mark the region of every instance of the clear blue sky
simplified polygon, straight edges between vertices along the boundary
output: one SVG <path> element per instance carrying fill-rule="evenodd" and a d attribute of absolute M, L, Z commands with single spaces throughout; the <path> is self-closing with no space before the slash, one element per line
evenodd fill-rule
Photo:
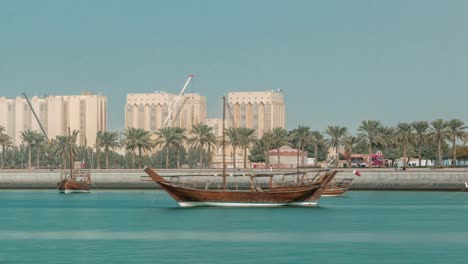
<path fill-rule="evenodd" d="M 420 0 L 364 1 L 217 1 L 65 1 L 0 1 L 0 95 L 12 98 L 26 91 L 29 96 L 48 94 L 77 94 L 83 89 L 108 96 L 109 130 L 122 129 L 124 121 L 124 106 L 127 93 L 141 93 L 159 90 L 178 93 L 190 72 L 196 75 L 190 90 L 207 96 L 208 116 L 219 116 L 222 95 L 229 91 L 259 91 L 280 88 L 284 91 L 286 106 L 287 126 L 290 130 L 300 124 L 321 130 L 330 125 L 343 125 L 354 131 L 364 119 L 376 119 L 389 126 L 404 121 L 459 118 L 468 123 L 468 1 L 459 0 L 443 1 Z"/>

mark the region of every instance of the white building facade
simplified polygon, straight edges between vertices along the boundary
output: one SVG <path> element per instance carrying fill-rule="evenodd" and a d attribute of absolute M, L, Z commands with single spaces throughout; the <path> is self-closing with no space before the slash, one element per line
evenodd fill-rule
<path fill-rule="evenodd" d="M 258 137 L 262 137 L 263 133 L 277 127 L 281 128 L 285 128 L 286 124 L 285 115 L 285 108 L 283 94 L 279 91 L 267 91 L 263 92 L 232 92 L 228 93 L 228 99 L 227 103 L 228 107 L 227 112 L 228 127 L 245 127 L 255 129 Z"/>
<path fill-rule="evenodd" d="M 177 95 L 163 92 L 154 92 L 156 93 L 134 94 L 128 94 L 125 109 L 125 128 L 139 128 L 153 132 L 157 131 L 161 128 L 169 114 L 171 108 L 176 103 Z M 189 93 L 183 95 L 177 103 L 168 120 L 165 126 L 172 127 L 180 127 L 186 129 L 189 133 L 193 125 L 206 122 L 206 98 L 197 93 Z"/>
<path fill-rule="evenodd" d="M 39 97 L 35 96 L 29 99 L 33 108 L 49 139 L 63 135 L 68 135 L 68 128 L 79 131 L 77 142 L 79 146 L 89 145 L 93 145 L 96 140 L 96 135 L 98 131 L 106 131 L 107 127 L 107 97 L 100 95 L 94 95 L 90 93 L 84 93 L 80 95 Z M 6 132 L 12 139 L 13 144 L 18 147 L 21 143 L 21 132 L 27 130 L 35 130 L 42 133 L 41 129 L 25 98 L 19 96 L 14 99 L 8 99 L 5 97 L 0 97 L 0 126 L 5 127 Z"/>

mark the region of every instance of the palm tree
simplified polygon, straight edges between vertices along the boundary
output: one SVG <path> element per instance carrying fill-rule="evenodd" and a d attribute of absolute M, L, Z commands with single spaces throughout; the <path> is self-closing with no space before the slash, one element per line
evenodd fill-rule
<path fill-rule="evenodd" d="M 36 148 L 36 167 L 39 168 L 40 166 L 40 151 L 44 149 L 46 141 L 46 137 L 43 134 L 37 133 L 34 143 L 34 147 Z"/>
<path fill-rule="evenodd" d="M 244 168 L 246 168 L 247 160 L 247 151 L 250 147 L 257 139 L 255 133 L 255 129 L 254 129 L 243 127 L 239 128 L 240 142 L 239 146 L 244 149 Z"/>
<path fill-rule="evenodd" d="M 372 148 L 373 144 L 375 144 L 379 142 L 380 138 L 380 133 L 382 126 L 380 122 L 378 121 L 370 120 L 366 120 L 368 121 L 363 121 L 358 129 L 359 132 L 357 136 L 363 142 L 367 144 L 368 144 L 369 153 L 368 162 L 368 167 L 371 168 L 372 166 L 372 153 L 373 155 Z"/>
<path fill-rule="evenodd" d="M 21 138 L 24 144 L 25 143 L 27 145 L 28 151 L 28 168 L 31 168 L 31 155 L 32 149 L 35 143 L 38 133 L 37 131 L 28 129 L 29 130 L 22 131 L 20 135 Z"/>
<path fill-rule="evenodd" d="M 61 156 L 64 165 L 63 168 L 66 169 L 67 167 L 67 160 L 69 160 L 70 167 L 72 168 L 74 159 L 72 160 L 70 156 L 70 147 L 74 157 L 77 152 L 77 147 L 75 143 L 79 132 L 80 131 L 74 130 L 70 136 L 57 136 L 55 140 L 52 141 L 53 146 L 52 148 L 52 152 L 57 156 Z"/>
<path fill-rule="evenodd" d="M 212 147 L 215 147 L 218 143 L 216 139 L 216 137 L 213 132 L 213 128 L 208 126 L 204 124 L 200 124 L 193 125 L 192 128 L 191 137 L 189 140 L 190 145 L 195 148 L 199 148 L 200 154 L 200 168 L 204 168 L 203 161 L 203 151 L 206 145 L 210 151 L 211 150 Z M 211 155 L 211 153 L 210 152 L 207 154 Z"/>
<path fill-rule="evenodd" d="M 2 147 L 1 165 L 0 168 L 4 168 L 5 162 L 5 151 L 10 147 L 13 145 L 11 139 L 11 137 L 5 133 L 3 132 L 5 131 L 4 127 L 0 126 L 0 144 Z"/>
<path fill-rule="evenodd" d="M 96 152 L 96 159 L 97 163 L 96 168 L 99 169 L 100 169 L 100 153 L 103 146 L 102 145 L 103 133 L 102 131 L 98 131 L 96 135 L 96 140 L 95 144 Z"/>
<path fill-rule="evenodd" d="M 383 126 L 381 126 L 378 133 L 378 140 L 376 146 L 380 147 L 383 153 L 385 154 L 385 151 L 396 145 L 397 143 L 395 139 L 395 128 L 391 127 Z M 383 164 L 384 168 L 385 166 L 385 161 Z M 392 161 L 392 165 L 393 167 L 393 163 Z"/>
<path fill-rule="evenodd" d="M 119 147 L 118 136 L 118 132 L 115 131 L 111 132 L 106 131 L 100 134 L 100 144 L 104 149 L 106 161 L 106 169 L 110 168 L 109 167 L 109 154 L 110 150 L 113 150 Z"/>
<path fill-rule="evenodd" d="M 273 147 L 277 149 L 277 161 L 278 167 L 280 164 L 280 147 L 281 147 L 288 144 L 289 143 L 288 138 L 288 132 L 287 130 L 283 128 L 277 127 L 272 130 L 272 143 Z"/>
<path fill-rule="evenodd" d="M 152 145 L 150 136 L 149 132 L 144 130 L 140 128 L 127 128 L 125 131 L 126 138 L 125 142 L 126 150 L 131 152 L 132 154 L 132 169 L 134 165 L 134 153 L 136 149 L 138 149 L 139 163 L 139 167 L 141 170 L 142 160 L 142 151 L 151 150 Z"/>
<path fill-rule="evenodd" d="M 446 122 L 442 119 L 437 119 L 431 122 L 432 127 L 431 125 L 428 136 L 438 142 L 438 164 L 439 166 L 443 166 L 442 159 L 442 142 L 449 137 L 449 132 L 447 128 L 447 122 Z"/>
<path fill-rule="evenodd" d="M 340 146 L 343 145 L 344 139 L 347 136 L 348 132 L 346 127 L 336 126 L 328 126 L 325 132 L 330 138 L 327 140 L 328 146 L 328 147 L 332 147 L 336 156 L 335 157 L 335 166 L 338 167 L 339 161 L 338 151 Z"/>
<path fill-rule="evenodd" d="M 457 139 L 459 139 L 463 140 L 464 137 L 466 132 L 464 131 L 468 128 L 464 123 L 464 122 L 458 119 L 452 119 L 447 122 L 447 127 L 449 132 L 449 136 L 452 142 L 452 148 L 453 154 L 452 165 L 454 168 L 457 164 L 456 163 L 456 143 Z"/>
<path fill-rule="evenodd" d="M 217 148 L 220 144 L 220 142 L 219 140 L 213 132 L 211 133 L 209 133 L 207 137 L 207 142 L 209 142 L 207 145 L 207 154 L 209 155 L 208 162 L 208 167 L 211 167 L 213 149 Z"/>
<path fill-rule="evenodd" d="M 54 153 L 53 152 L 53 148 L 55 145 L 56 140 L 55 139 L 51 139 L 51 140 L 44 144 L 42 144 L 41 149 L 43 153 L 44 158 L 47 160 L 47 165 L 56 165 L 58 160 L 58 159 Z"/>
<path fill-rule="evenodd" d="M 407 148 L 408 144 L 412 143 L 414 140 L 413 128 L 411 124 L 407 123 L 398 123 L 396 130 L 396 139 L 402 144 L 403 148 L 403 167 L 405 170 L 407 163 Z"/>
<path fill-rule="evenodd" d="M 299 149 L 301 152 L 302 156 L 302 160 L 301 164 L 303 167 L 304 163 L 304 150 L 306 145 L 310 144 L 312 140 L 311 138 L 311 134 L 310 127 L 306 126 L 298 126 L 298 128 L 292 131 L 291 136 L 292 141 L 296 142 L 298 150 L 297 153 L 297 168 L 299 168 Z"/>
<path fill-rule="evenodd" d="M 174 144 L 177 150 L 177 158 L 176 167 L 179 168 L 180 166 L 180 149 L 183 148 L 184 144 L 184 143 L 187 139 L 187 137 L 185 133 L 186 130 L 184 128 L 176 127 L 175 128 L 175 132 L 177 136 L 175 137 Z"/>
<path fill-rule="evenodd" d="M 123 144 L 124 142 L 126 153 L 126 155 L 129 151 L 131 153 L 131 157 L 132 161 L 131 167 L 133 170 L 135 163 L 135 151 L 137 147 L 136 142 L 135 144 L 136 130 L 135 128 L 128 128 L 124 130 L 124 134 L 125 138 Z"/>
<path fill-rule="evenodd" d="M 351 167 L 351 159 L 355 145 L 359 142 L 358 138 L 355 136 L 349 135 L 344 138 L 343 143 L 346 149 L 348 154 L 347 157 L 348 167 Z"/>
<path fill-rule="evenodd" d="M 226 130 L 227 142 L 226 142 L 229 147 L 230 145 L 233 149 L 233 153 L 232 157 L 233 161 L 233 167 L 236 168 L 236 149 L 241 146 L 241 142 L 240 137 L 241 137 L 240 133 L 239 128 L 231 127 Z"/>
<path fill-rule="evenodd" d="M 267 130 L 269 131 L 264 132 L 261 138 L 261 139 L 264 143 L 265 149 L 265 158 L 266 166 L 268 169 L 269 165 L 269 153 L 271 146 L 273 142 L 273 134 L 271 130 Z"/>
<path fill-rule="evenodd" d="M 166 160 L 166 164 L 165 165 L 167 170 L 169 167 L 169 149 L 176 146 L 178 141 L 180 141 L 179 137 L 182 135 L 178 133 L 178 131 L 176 127 L 164 127 L 159 130 L 156 134 L 158 138 L 156 141 L 156 145 L 165 147 Z"/>
<path fill-rule="evenodd" d="M 318 147 L 324 143 L 324 138 L 321 132 L 316 130 L 312 131 L 310 136 L 311 142 L 314 146 L 314 156 L 316 160 L 317 166 L 318 162 Z"/>
<path fill-rule="evenodd" d="M 421 160 L 422 146 L 425 141 L 427 134 L 428 128 L 429 130 L 429 125 L 428 121 L 416 121 L 411 124 L 415 131 L 416 139 L 418 147 L 418 151 L 419 167 L 421 167 Z"/>

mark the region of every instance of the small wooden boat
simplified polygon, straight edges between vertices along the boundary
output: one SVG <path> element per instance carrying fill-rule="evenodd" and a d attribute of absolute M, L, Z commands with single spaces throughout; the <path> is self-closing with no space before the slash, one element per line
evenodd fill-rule
<path fill-rule="evenodd" d="M 313 177 L 309 179 L 306 172 L 298 172 L 296 176 L 289 174 L 283 174 L 283 176 L 293 176 L 294 180 L 288 181 L 274 182 L 273 177 L 281 174 L 249 175 L 250 179 L 251 188 L 242 190 L 235 188 L 229 189 L 226 179 L 234 176 L 223 176 L 223 186 L 219 189 L 211 189 L 192 183 L 166 180 L 149 167 L 145 167 L 144 170 L 152 180 L 158 184 L 182 207 L 205 206 L 246 207 L 302 206 L 316 206 L 318 201 L 329 182 L 334 178 L 338 171 L 334 170 L 322 170 L 316 173 Z M 269 177 L 268 186 L 262 186 L 256 183 L 255 177 Z"/>
<path fill-rule="evenodd" d="M 343 180 L 331 182 L 331 184 L 329 184 L 325 190 L 322 195 L 324 197 L 337 197 L 342 196 L 347 192 L 348 192 L 350 187 L 353 180 L 352 178 L 344 178 Z"/>
<path fill-rule="evenodd" d="M 60 180 L 57 184 L 57 188 L 59 192 L 67 194 L 70 193 L 89 193 L 91 184 L 91 177 L 90 170 L 81 169 L 81 164 L 73 169 L 74 163 L 72 145 L 72 141 L 73 141 L 71 137 L 70 128 L 68 128 L 68 135 L 69 153 L 70 169 L 69 171 L 65 171 L 61 173 Z"/>
<path fill-rule="evenodd" d="M 62 193 L 89 193 L 91 184 L 91 176 L 89 170 L 78 170 L 80 169 L 74 171 L 70 174 L 65 172 L 61 174 L 61 181 L 58 182 L 57 185 L 58 190 Z"/>

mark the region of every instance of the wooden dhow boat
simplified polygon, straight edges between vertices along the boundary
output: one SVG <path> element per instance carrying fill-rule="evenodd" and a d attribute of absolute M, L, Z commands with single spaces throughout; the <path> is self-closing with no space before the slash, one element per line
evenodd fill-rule
<path fill-rule="evenodd" d="M 151 179 L 158 184 L 182 207 L 207 206 L 240 207 L 254 207 L 258 206 L 263 207 L 286 206 L 316 206 L 327 185 L 333 180 L 338 171 L 334 170 L 323 170 L 319 171 L 311 178 L 307 177 L 310 172 L 299 172 L 294 175 L 290 173 L 277 174 L 247 175 L 250 179 L 250 188 L 241 190 L 228 185 L 227 178 L 234 178 L 237 176 L 222 176 L 224 184 L 217 189 L 210 189 L 207 185 L 201 186 L 195 181 L 190 182 L 168 181 L 151 168 L 145 166 L 144 170 Z M 286 176 L 293 176 L 294 180 L 277 182 L 273 180 L 274 176 L 283 178 Z M 258 177 L 262 178 L 269 177 L 269 181 L 262 186 L 256 182 Z M 218 176 L 208 176 L 211 177 L 220 177 Z"/>
<path fill-rule="evenodd" d="M 70 171 L 70 173 L 66 172 L 61 173 L 61 180 L 57 184 L 57 188 L 59 192 L 67 194 L 70 193 L 89 193 L 91 185 L 91 175 L 89 170 L 75 169 L 77 170 Z"/>
<path fill-rule="evenodd" d="M 81 163 L 78 168 L 74 168 L 74 163 L 72 145 L 71 139 L 70 128 L 68 128 L 68 137 L 69 135 L 68 143 L 70 144 L 69 149 L 69 153 L 70 169 L 69 171 L 65 171 L 61 173 L 60 180 L 57 184 L 57 188 L 60 193 L 66 193 L 64 194 L 73 193 L 89 193 L 91 185 L 91 177 L 90 170 L 81 169 Z"/>
<path fill-rule="evenodd" d="M 235 175 L 226 174 L 225 149 L 226 144 L 225 135 L 225 120 L 226 108 L 225 97 L 223 97 L 222 147 L 223 159 L 222 184 L 217 188 L 209 188 L 209 180 L 204 187 L 199 185 L 195 179 L 190 182 L 184 182 L 173 180 L 169 181 L 162 177 L 154 170 L 146 166 L 144 170 L 151 179 L 158 184 L 182 207 L 205 206 L 248 207 L 263 206 L 261 207 L 282 206 L 316 206 L 318 201 L 326 187 L 333 179 L 338 171 L 334 170 L 320 170 L 312 177 L 308 177 L 311 173 L 297 171 L 293 173 L 260 174 L 242 175 L 250 177 L 250 188 L 239 189 L 237 185 L 228 184 L 227 180 L 236 180 Z M 259 184 L 259 178 L 265 179 L 265 177 L 269 177 L 268 183 Z M 219 176 L 208 176 L 213 177 L 219 180 Z M 289 180 L 285 178 L 289 176 Z M 281 180 L 277 180 L 279 176 Z"/>

